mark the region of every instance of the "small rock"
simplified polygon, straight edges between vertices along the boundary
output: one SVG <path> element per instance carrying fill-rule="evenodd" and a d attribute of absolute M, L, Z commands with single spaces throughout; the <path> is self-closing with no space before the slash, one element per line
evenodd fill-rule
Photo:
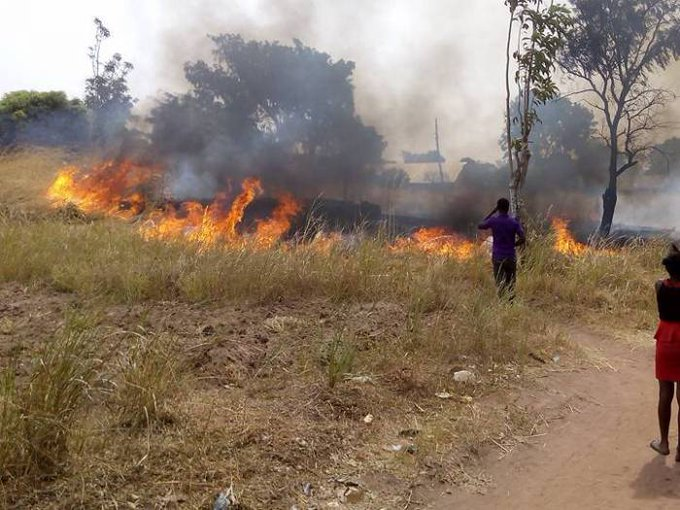
<path fill-rule="evenodd" d="M 364 490 L 358 487 L 349 487 L 345 490 L 344 497 L 344 502 L 355 504 L 361 502 L 365 494 Z"/>
<path fill-rule="evenodd" d="M 223 492 L 219 493 L 213 505 L 213 510 L 230 510 L 238 505 L 238 502 L 233 492 L 233 488 L 231 487 Z"/>
<path fill-rule="evenodd" d="M 404 445 L 398 444 L 394 444 L 392 445 L 388 445 L 384 447 L 384 450 L 391 452 L 399 452 L 402 450 L 403 446 Z"/>
<path fill-rule="evenodd" d="M 365 424 L 371 424 L 374 420 L 374 416 L 371 414 L 369 414 L 365 416 L 363 420 Z"/>
<path fill-rule="evenodd" d="M 313 487 L 311 483 L 307 482 L 308 483 L 304 483 L 302 489 L 304 495 L 308 497 L 312 496 L 313 491 Z"/>
<path fill-rule="evenodd" d="M 475 375 L 471 372 L 467 370 L 461 370 L 463 371 L 458 371 L 454 373 L 454 381 L 462 383 L 470 383 L 475 381 Z"/>

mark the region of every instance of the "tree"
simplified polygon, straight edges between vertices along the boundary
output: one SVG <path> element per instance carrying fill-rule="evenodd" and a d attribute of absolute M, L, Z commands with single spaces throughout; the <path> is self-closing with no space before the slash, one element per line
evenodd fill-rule
<path fill-rule="evenodd" d="M 9 146 L 17 144 L 55 145 L 76 144 L 84 141 L 87 131 L 86 110 L 82 102 L 78 99 L 68 99 L 65 93 L 60 91 L 42 92 L 21 90 L 5 94 L 0 101 L 0 146 Z"/>
<path fill-rule="evenodd" d="M 531 132 L 537 120 L 536 107 L 557 96 L 558 90 L 552 76 L 556 63 L 557 54 L 564 44 L 572 21 L 569 10 L 565 6 L 551 2 L 549 6 L 545 6 L 543 0 L 505 0 L 505 4 L 509 7 L 510 13 L 506 52 L 506 131 L 510 184 L 509 188 L 512 213 L 516 216 L 521 216 L 523 211 L 521 192 L 527 177 L 531 156 L 530 143 Z M 511 100 L 510 71 L 512 58 L 517 66 L 514 80 L 519 90 L 519 107 L 514 117 L 511 112 Z M 518 124 L 520 128 L 519 136 L 512 137 L 512 123 Z M 511 54 L 513 35 L 517 36 L 518 48 Z M 514 35 L 514 24 L 518 25 L 517 33 Z"/>
<path fill-rule="evenodd" d="M 680 178 L 680 138 L 673 137 L 653 147 L 649 160 L 649 174 L 666 178 Z"/>
<path fill-rule="evenodd" d="M 618 178 L 640 162 L 640 157 L 652 147 L 649 135 L 661 125 L 657 113 L 673 97 L 668 91 L 654 87 L 650 82 L 650 76 L 676 60 L 680 53 L 680 3 L 675 0 L 573 0 L 576 19 L 575 29 L 561 59 L 562 68 L 572 76 L 585 84 L 586 103 L 602 114 L 603 124 L 600 135 L 609 148 L 608 183 L 602 198 L 603 204 L 602 216 L 598 233 L 601 238 L 610 235 L 618 197 Z"/>
<path fill-rule="evenodd" d="M 563 190 L 578 190 L 585 191 L 594 186 L 604 184 L 599 175 L 590 170 L 606 162 L 606 147 L 596 139 L 596 122 L 592 110 L 565 97 L 549 101 L 536 108 L 537 121 L 532 129 L 532 174 L 534 178 L 526 182 L 525 193 L 533 195 L 537 193 L 551 194 L 550 190 L 555 190 L 558 194 Z M 507 151 L 507 134 L 503 133 L 499 142 L 503 152 Z M 514 124 L 512 132 L 514 137 L 519 137 L 520 127 Z M 512 109 L 518 109 L 519 99 L 512 102 Z"/>
<path fill-rule="evenodd" d="M 92 77 L 86 80 L 85 103 L 92 113 L 92 135 L 94 142 L 100 145 L 105 145 L 121 134 L 125 127 L 135 100 L 130 94 L 127 79 L 134 66 L 123 59 L 119 53 L 114 53 L 108 61 L 102 63 L 101 54 L 103 42 L 112 35 L 100 19 L 95 18 L 95 42 L 89 49 L 89 55 L 92 71 Z"/>
<path fill-rule="evenodd" d="M 243 174 L 259 173 L 271 183 L 295 185 L 297 189 L 309 189 L 311 193 L 327 192 L 331 188 L 347 199 L 352 188 L 359 189 L 381 163 L 384 144 L 382 137 L 371 126 L 366 126 L 355 112 L 352 79 L 354 63 L 342 60 L 335 61 L 327 54 L 308 47 L 296 40 L 291 47 L 275 42 L 246 41 L 239 35 L 226 34 L 212 37 L 214 44 L 214 64 L 198 61 L 185 64 L 185 75 L 191 86 L 190 93 L 179 96 L 167 96 L 151 113 L 153 147 L 163 156 L 179 161 L 189 161 L 194 173 L 206 180 L 221 181 Z"/>

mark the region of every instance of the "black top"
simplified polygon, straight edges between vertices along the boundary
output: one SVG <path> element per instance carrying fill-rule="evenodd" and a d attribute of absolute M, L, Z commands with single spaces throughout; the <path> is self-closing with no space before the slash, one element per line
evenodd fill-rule
<path fill-rule="evenodd" d="M 673 322 L 680 322 L 680 286 L 671 286 L 664 282 L 658 287 L 657 298 L 659 312 L 659 316 L 662 321 Z"/>

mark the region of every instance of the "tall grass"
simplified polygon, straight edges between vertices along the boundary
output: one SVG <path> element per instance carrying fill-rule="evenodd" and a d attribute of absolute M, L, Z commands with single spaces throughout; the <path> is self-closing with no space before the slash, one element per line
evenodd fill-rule
<path fill-rule="evenodd" d="M 87 355 L 91 336 L 86 334 L 62 333 L 45 347 L 44 351 L 35 361 L 28 382 L 18 387 L 13 367 L 5 368 L 0 375 L 0 469 L 3 473 L 13 475 L 54 475 L 62 468 L 69 454 L 71 434 L 95 373 L 95 363 Z"/>
<path fill-rule="evenodd" d="M 107 451 L 104 461 L 116 474 L 105 482 L 125 479 L 125 461 L 107 455 L 124 457 L 125 447 L 107 440 L 111 434 L 129 444 L 143 436 L 158 447 L 144 462 L 158 462 L 164 457 L 169 465 L 148 469 L 150 478 L 169 469 L 174 481 L 194 469 L 203 482 L 207 471 L 194 451 L 183 451 L 185 465 L 174 465 L 180 444 L 168 445 L 174 434 L 214 448 L 214 472 L 238 472 L 243 466 L 256 466 L 258 448 L 268 455 L 266 466 L 271 464 L 271 453 L 260 441 L 224 450 L 230 432 L 247 437 L 277 437 L 267 427 L 289 415 L 309 427 L 298 434 L 312 434 L 316 427 L 337 427 L 336 444 L 320 439 L 316 444 L 329 448 L 346 448 L 346 421 L 333 419 L 346 411 L 359 419 L 378 409 L 385 422 L 408 414 L 403 402 L 415 401 L 427 409 L 431 427 L 446 429 L 441 444 L 460 442 L 460 409 L 443 405 L 434 395 L 443 388 L 455 392 L 450 370 L 463 367 L 485 374 L 497 364 L 522 365 L 533 352 L 552 354 L 566 343 L 555 324 L 592 320 L 619 327 L 650 327 L 654 318 L 653 281 L 664 275 L 660 263 L 665 243 L 634 244 L 613 251 L 593 250 L 573 258 L 553 251 L 550 235 L 534 239 L 520 257 L 517 299 L 513 305 L 496 297 L 488 255 L 480 248 L 469 261 L 389 249 L 386 239 L 364 237 L 352 245 L 306 242 L 285 244 L 263 251 L 247 244 L 200 250 L 190 244 L 142 240 L 135 223 L 88 217 L 71 210 L 24 209 L 24 201 L 16 199 L 0 211 L 0 282 L 13 282 L 75 295 L 77 303 L 141 303 L 148 301 L 203 303 L 278 303 L 282 300 L 292 307 L 304 300 L 299 310 L 288 310 L 295 331 L 286 331 L 282 323 L 267 332 L 268 368 L 222 391 L 212 388 L 209 397 L 230 400 L 216 407 L 221 441 L 207 441 L 210 420 L 185 401 L 204 391 L 178 343 L 185 339 L 150 330 L 117 336 L 112 354 L 93 353 L 111 344 L 98 331 L 108 314 L 69 308 L 64 327 L 46 342 L 27 376 L 8 367 L 0 372 L 0 470 L 5 477 L 55 475 L 72 460 L 80 418 L 85 423 L 96 422 L 85 443 Z M 22 178 L 16 166 L 12 194 L 30 196 L 31 176 Z M 311 302 L 332 303 L 334 322 L 320 321 Z M 355 392 L 345 374 L 370 374 L 372 383 Z M 253 484 L 273 476 L 270 468 L 266 473 L 248 472 Z M 364 307 L 377 310 L 378 322 L 367 328 L 372 312 L 356 317 Z M 487 436 L 476 421 L 467 427 L 480 437 Z M 371 442 L 369 431 L 352 440 Z M 233 469 L 221 465 L 234 456 Z M 320 398 L 334 414 L 325 414 Z M 249 406 L 257 419 L 244 412 Z M 161 427 L 171 419 L 176 426 Z M 204 490 L 202 482 L 191 490 Z"/>
<path fill-rule="evenodd" d="M 122 425 L 131 428 L 144 428 L 172 420 L 170 401 L 178 389 L 180 382 L 180 364 L 173 349 L 173 339 L 164 335 L 146 336 L 135 334 L 133 344 L 122 356 L 118 389 L 113 399 Z"/>
<path fill-rule="evenodd" d="M 389 300 L 409 303 L 408 308 L 425 312 L 451 307 L 462 294 L 478 287 L 492 288 L 487 258 L 483 253 L 463 262 L 415 253 L 394 253 L 378 240 L 366 239 L 349 252 L 340 245 L 321 250 L 305 244 L 287 245 L 263 251 L 246 245 L 199 251 L 193 246 L 182 243 L 147 242 L 137 235 L 134 225 L 109 220 L 83 224 L 70 224 L 51 218 L 35 221 L 12 221 L 0 218 L 0 281 L 16 281 L 28 284 L 47 285 L 60 291 L 103 296 L 115 302 L 132 303 L 150 299 L 179 299 L 194 302 L 240 300 L 262 302 L 302 296 L 327 298 L 336 302 Z M 520 263 L 519 297 L 536 305 L 557 305 L 567 312 L 586 308 L 616 315 L 627 309 L 647 313 L 653 308 L 653 295 L 650 290 L 653 280 L 664 275 L 659 262 L 665 247 L 660 243 L 625 247 L 612 253 L 593 251 L 581 256 L 569 257 L 555 252 L 548 237 L 530 244 Z"/>

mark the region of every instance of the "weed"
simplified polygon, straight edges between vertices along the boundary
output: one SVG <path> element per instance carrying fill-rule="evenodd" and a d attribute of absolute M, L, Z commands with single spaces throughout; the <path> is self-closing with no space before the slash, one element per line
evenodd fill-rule
<path fill-rule="evenodd" d="M 172 338 L 161 335 L 147 337 L 135 333 L 133 346 L 125 353 L 121 364 L 119 388 L 114 398 L 123 426 L 133 428 L 145 428 L 159 422 L 172 421 L 169 401 L 177 390 L 179 383 L 179 365 L 172 347 Z"/>
<path fill-rule="evenodd" d="M 92 339 L 91 335 L 70 333 L 57 335 L 35 362 L 27 385 L 17 390 L 13 368 L 6 368 L 1 376 L 2 420 L 0 456 L 2 470 L 6 473 L 52 475 L 60 470 L 68 458 L 70 438 L 77 415 L 86 400 L 90 384 L 95 374 L 95 364 L 88 355 L 88 345 Z"/>
<path fill-rule="evenodd" d="M 324 348 L 322 355 L 322 360 L 326 365 L 328 386 L 332 388 L 348 374 L 352 372 L 354 365 L 356 351 L 352 344 L 343 338 L 343 334 L 337 333 Z"/>

